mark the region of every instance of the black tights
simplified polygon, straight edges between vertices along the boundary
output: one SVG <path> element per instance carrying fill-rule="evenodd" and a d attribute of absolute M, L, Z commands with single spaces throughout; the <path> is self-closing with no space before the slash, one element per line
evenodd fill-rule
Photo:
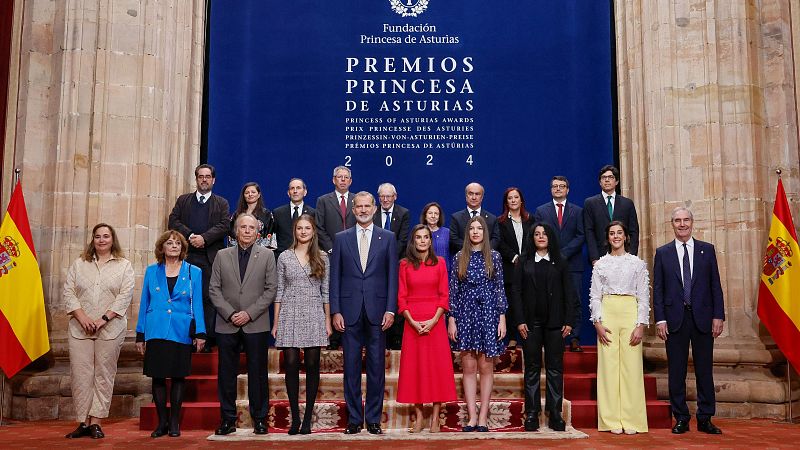
<path fill-rule="evenodd" d="M 153 401 L 155 405 L 158 417 L 158 428 L 163 429 L 169 425 L 171 431 L 175 431 L 179 430 L 181 406 L 184 397 L 185 387 L 185 378 L 181 377 L 171 377 L 170 406 L 169 417 L 167 413 L 167 390 L 165 378 L 152 378 L 152 387 Z"/>
<path fill-rule="evenodd" d="M 320 376 L 320 353 L 321 347 L 308 347 L 303 349 L 304 353 L 304 363 L 306 374 L 306 408 L 302 423 L 310 428 L 314 404 L 318 392 Z M 290 405 L 291 416 L 293 424 L 300 424 L 299 407 L 299 360 L 300 348 L 285 348 L 283 351 L 286 374 L 285 375 L 285 382 Z"/>

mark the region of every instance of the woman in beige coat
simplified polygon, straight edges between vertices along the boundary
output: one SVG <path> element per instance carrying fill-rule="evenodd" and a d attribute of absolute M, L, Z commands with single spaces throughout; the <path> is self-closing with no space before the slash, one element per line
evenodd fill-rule
<path fill-rule="evenodd" d="M 69 326 L 69 346 L 72 392 L 76 414 L 80 424 L 67 438 L 77 438 L 88 436 L 94 439 L 104 438 L 104 434 L 100 426 L 101 419 L 108 416 L 117 366 L 117 361 L 127 328 L 127 310 L 131 301 L 134 285 L 134 274 L 131 263 L 124 258 L 114 230 L 110 225 L 99 223 L 93 229 L 91 239 L 82 255 L 69 268 L 64 288 L 66 311 L 70 317 Z"/>

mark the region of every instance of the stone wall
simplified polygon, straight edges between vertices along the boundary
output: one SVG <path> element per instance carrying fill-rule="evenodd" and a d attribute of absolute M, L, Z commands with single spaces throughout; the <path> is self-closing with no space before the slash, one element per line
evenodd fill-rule
<path fill-rule="evenodd" d="M 695 211 L 697 236 L 717 246 L 726 297 L 726 331 L 716 344 L 715 372 L 720 416 L 781 417 L 786 408 L 781 355 L 756 318 L 756 291 L 777 180 L 773 170 L 780 167 L 795 217 L 800 221 L 800 157 L 798 153 L 798 74 L 800 70 L 800 7 L 788 0 L 684 0 L 664 1 L 616 0 L 615 8 L 622 190 L 636 201 L 641 217 L 641 256 L 650 262 L 656 247 L 672 238 L 667 215 L 677 205 L 688 205 Z M 205 17 L 205 0 L 62 0 L 15 0 L 20 7 L 14 25 L 20 46 L 11 67 L 21 75 L 12 81 L 13 113 L 9 113 L 11 136 L 6 142 L 3 181 L 5 194 L 10 186 L 12 164 L 22 168 L 29 214 L 42 270 L 53 348 L 48 370 L 26 372 L 13 379 L 14 416 L 27 419 L 70 418 L 71 407 L 61 290 L 66 269 L 87 242 L 89 229 L 100 220 L 113 224 L 140 278 L 152 258 L 152 243 L 165 226 L 167 214 L 177 194 L 192 189 L 192 168 L 198 163 Z M 142 377 L 130 338 L 122 354 L 113 412 L 119 415 L 137 415 L 139 402 L 148 401 L 149 384 Z M 659 377 L 659 397 L 667 398 L 664 346 L 652 334 L 646 343 L 647 368 Z M 130 329 L 136 321 L 137 289 L 129 319 Z"/>

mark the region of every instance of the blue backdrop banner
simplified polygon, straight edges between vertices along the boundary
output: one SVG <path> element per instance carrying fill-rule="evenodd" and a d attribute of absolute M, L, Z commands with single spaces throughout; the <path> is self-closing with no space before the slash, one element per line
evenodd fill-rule
<path fill-rule="evenodd" d="M 598 192 L 597 170 L 613 160 L 611 4 L 602 0 L 516 1 L 454 0 L 346 0 L 332 1 L 212 0 L 210 22 L 208 160 L 218 168 L 215 190 L 234 205 L 243 182 L 260 182 L 268 208 L 287 202 L 286 189 L 290 177 L 303 177 L 310 188 L 306 201 L 313 205 L 317 196 L 332 191 L 332 168 L 346 164 L 353 172 L 352 191 L 367 190 L 374 193 L 381 182 L 391 182 L 398 188 L 398 203 L 408 207 L 416 219 L 423 204 L 439 200 L 448 215 L 464 206 L 464 185 L 475 180 L 486 186 L 485 208 L 498 215 L 504 188 L 515 185 L 523 190 L 529 211 L 549 200 L 550 177 L 565 174 L 571 181 L 570 201 L 583 205 L 583 199 Z"/>

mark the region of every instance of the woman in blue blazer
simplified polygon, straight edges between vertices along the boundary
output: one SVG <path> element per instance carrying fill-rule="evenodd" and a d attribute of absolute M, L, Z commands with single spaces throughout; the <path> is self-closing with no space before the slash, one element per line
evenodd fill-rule
<path fill-rule="evenodd" d="M 192 346 L 200 351 L 205 343 L 205 329 L 202 300 L 202 274 L 199 268 L 184 261 L 189 247 L 186 239 L 178 231 L 170 230 L 161 235 L 154 246 L 157 263 L 147 267 L 143 283 L 137 327 L 136 346 L 140 353 L 144 355 L 143 373 L 152 378 L 152 391 L 158 417 L 158 425 L 151 437 L 156 438 L 167 434 L 171 437 L 180 436 L 180 413 L 185 387 L 185 377 L 190 375 Z M 166 378 L 171 378 L 170 411 L 167 417 L 167 399 Z"/>

